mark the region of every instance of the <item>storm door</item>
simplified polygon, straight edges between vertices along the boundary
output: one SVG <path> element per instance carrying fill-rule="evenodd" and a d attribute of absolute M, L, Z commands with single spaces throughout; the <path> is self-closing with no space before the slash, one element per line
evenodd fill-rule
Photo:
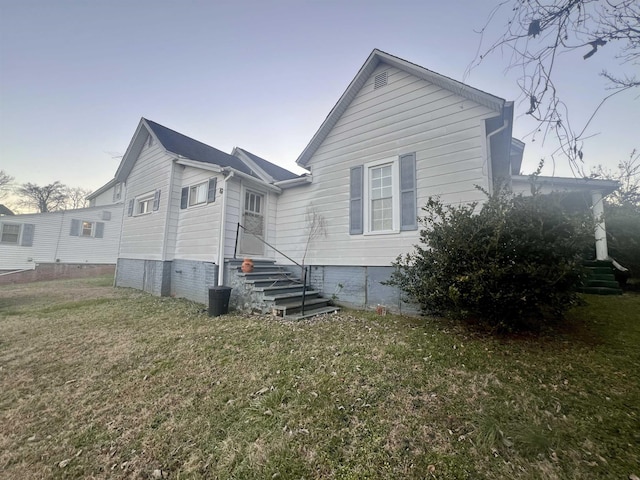
<path fill-rule="evenodd" d="M 265 249 L 261 239 L 264 239 L 265 227 L 265 208 L 264 195 L 250 190 L 245 190 L 242 224 L 245 229 L 241 231 L 240 252 L 243 255 L 252 255 L 263 256 Z"/>

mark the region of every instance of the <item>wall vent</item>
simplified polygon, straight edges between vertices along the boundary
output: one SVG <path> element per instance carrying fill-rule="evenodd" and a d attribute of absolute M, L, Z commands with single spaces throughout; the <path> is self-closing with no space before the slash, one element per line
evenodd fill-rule
<path fill-rule="evenodd" d="M 374 77 L 374 89 L 377 89 L 387 85 L 388 81 L 388 73 L 389 72 L 385 71 L 378 74 Z"/>

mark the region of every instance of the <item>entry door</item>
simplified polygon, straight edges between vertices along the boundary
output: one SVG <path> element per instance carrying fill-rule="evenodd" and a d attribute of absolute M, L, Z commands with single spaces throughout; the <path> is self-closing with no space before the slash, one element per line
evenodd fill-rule
<path fill-rule="evenodd" d="M 264 245 L 259 239 L 264 239 L 265 225 L 264 217 L 265 213 L 265 208 L 264 195 L 250 190 L 245 190 L 242 226 L 246 227 L 242 231 L 240 252 L 245 255 L 264 255 Z"/>

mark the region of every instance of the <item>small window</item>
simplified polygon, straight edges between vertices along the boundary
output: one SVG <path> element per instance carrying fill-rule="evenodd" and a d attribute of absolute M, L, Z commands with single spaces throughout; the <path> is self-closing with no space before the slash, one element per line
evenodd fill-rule
<path fill-rule="evenodd" d="M 114 201 L 118 201 L 121 199 L 122 195 L 122 183 L 116 183 L 116 184 L 114 187 Z"/>
<path fill-rule="evenodd" d="M 262 208 L 261 203 L 262 199 L 262 195 L 255 193 L 251 192 L 247 192 L 245 198 L 245 211 L 250 213 L 257 214 L 262 214 Z"/>
<path fill-rule="evenodd" d="M 153 197 L 146 197 L 138 200 L 137 205 L 136 214 L 138 215 L 142 215 L 146 214 L 151 213 L 152 209 Z"/>
<path fill-rule="evenodd" d="M 202 204 L 207 202 L 208 182 L 204 182 L 190 187 L 189 192 L 189 206 L 197 205 Z"/>
<path fill-rule="evenodd" d="M 90 237 L 93 236 L 94 229 L 94 225 L 96 225 L 92 222 L 84 221 L 82 222 L 81 235 L 82 236 Z"/>
<path fill-rule="evenodd" d="M 1 228 L 0 243 L 18 244 L 20 233 L 20 224 L 12 224 L 4 223 Z"/>

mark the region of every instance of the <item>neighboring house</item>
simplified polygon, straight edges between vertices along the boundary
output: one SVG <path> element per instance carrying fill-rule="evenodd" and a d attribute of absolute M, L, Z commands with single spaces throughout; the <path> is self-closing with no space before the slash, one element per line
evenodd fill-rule
<path fill-rule="evenodd" d="M 121 230 L 122 212 L 122 203 L 72 210 L 8 216 L 0 218 L 0 270 L 6 271 L 15 270 L 31 270 L 42 264 L 83 264 L 100 265 L 116 263 Z"/>
<path fill-rule="evenodd" d="M 0 204 L 0 216 L 10 216 L 14 215 L 13 211 L 12 211 L 4 205 Z"/>
<path fill-rule="evenodd" d="M 310 173 L 298 176 L 238 147 L 229 155 L 146 119 L 141 120 L 115 176 L 102 193 L 120 184 L 125 208 L 115 284 L 142 289 L 160 295 L 177 295 L 205 303 L 208 286 L 230 284 L 229 269 L 221 268 L 235 256 L 249 256 L 293 266 L 293 261 L 311 266 L 311 284 L 326 295 L 358 308 L 383 304 L 394 311 L 405 308 L 398 290 L 382 285 L 392 272 L 391 264 L 398 255 L 409 252 L 419 240 L 417 217 L 429 197 L 437 194 L 447 203 L 459 204 L 485 199 L 476 186 L 491 192 L 497 182 L 509 182 L 516 191 L 524 191 L 527 177 L 519 176 L 524 144 L 512 138 L 513 104 L 502 99 L 375 49 L 296 161 Z M 587 193 L 596 214 L 601 209 L 601 198 L 616 188 L 615 182 L 555 178 L 547 181 L 547 187 Z M 608 256 L 599 232 L 597 257 Z"/>

